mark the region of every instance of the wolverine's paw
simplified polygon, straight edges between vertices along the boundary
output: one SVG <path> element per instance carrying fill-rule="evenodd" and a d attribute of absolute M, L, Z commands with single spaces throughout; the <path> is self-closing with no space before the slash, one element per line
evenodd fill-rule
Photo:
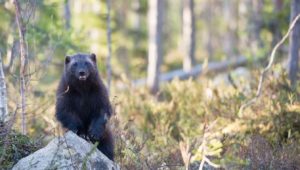
<path fill-rule="evenodd" d="M 78 130 L 79 131 L 77 127 L 73 126 L 70 126 L 65 128 L 71 131 L 76 134 L 78 134 Z"/>
<path fill-rule="evenodd" d="M 95 140 L 100 140 L 103 134 L 103 130 L 102 130 L 99 128 L 91 128 L 88 133 L 89 137 Z"/>
<path fill-rule="evenodd" d="M 77 133 L 78 136 L 86 140 L 88 140 L 88 139 L 87 135 L 79 133 Z"/>

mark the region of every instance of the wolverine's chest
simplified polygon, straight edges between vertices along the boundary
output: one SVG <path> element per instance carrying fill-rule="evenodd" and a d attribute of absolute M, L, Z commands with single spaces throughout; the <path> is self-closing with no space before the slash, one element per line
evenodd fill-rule
<path fill-rule="evenodd" d="M 97 98 L 92 94 L 88 95 L 88 94 L 86 95 L 74 95 L 70 98 L 72 103 L 73 108 L 71 108 L 72 112 L 79 116 L 82 120 L 86 120 L 87 121 L 91 119 L 97 114 L 99 114 L 101 107 L 99 103 Z"/>

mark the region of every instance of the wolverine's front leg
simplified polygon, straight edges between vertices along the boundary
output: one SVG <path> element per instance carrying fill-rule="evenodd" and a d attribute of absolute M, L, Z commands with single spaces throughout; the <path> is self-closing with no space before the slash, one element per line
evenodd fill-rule
<path fill-rule="evenodd" d="M 99 140 L 102 137 L 106 127 L 106 124 L 108 120 L 107 114 L 103 113 L 105 114 L 99 114 L 101 115 L 94 119 L 93 119 L 90 125 L 88 133 L 89 137 L 95 140 Z"/>

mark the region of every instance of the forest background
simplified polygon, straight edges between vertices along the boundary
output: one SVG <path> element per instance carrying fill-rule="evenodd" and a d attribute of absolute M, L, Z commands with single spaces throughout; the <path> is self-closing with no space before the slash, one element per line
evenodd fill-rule
<path fill-rule="evenodd" d="M 291 22 L 300 12 L 300 0 L 147 0 L 124 0 L 120 1 L 86 0 L 28 0 L 24 1 L 0 0 L 0 53 L 4 72 L 1 75 L 1 88 L 5 79 L 7 99 L 1 96 L 1 101 L 7 101 L 7 106 L 1 105 L 1 118 L 11 122 L 2 125 L 2 135 L 14 134 L 10 137 L 2 138 L 0 147 L 1 165 L 5 168 L 10 168 L 17 160 L 44 145 L 58 134 L 59 124 L 54 116 L 55 98 L 55 91 L 63 70 L 64 56 L 80 52 L 96 54 L 101 77 L 109 88 L 110 97 L 114 107 L 115 114 L 110 121 L 116 135 L 116 161 L 124 169 L 156 169 L 165 167 L 179 169 L 186 167 L 197 168 L 202 166 L 221 167 L 227 169 L 238 169 L 248 167 L 255 169 L 263 168 L 272 169 L 291 169 L 300 167 L 300 120 L 299 87 L 297 82 L 300 32 L 300 22 L 296 24 L 288 39 L 275 51 L 275 61 L 265 76 L 261 93 L 252 104 L 242 109 L 240 108 L 255 96 L 261 73 L 269 61 L 272 49 L 288 31 Z M 20 140 L 13 140 L 16 134 Z M 33 150 L 25 151 L 24 146 Z M 9 147 L 5 147 L 4 143 L 9 143 Z"/>

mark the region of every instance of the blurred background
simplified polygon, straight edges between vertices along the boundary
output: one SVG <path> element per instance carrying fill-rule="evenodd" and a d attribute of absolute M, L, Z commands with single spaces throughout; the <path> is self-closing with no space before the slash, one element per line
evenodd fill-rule
<path fill-rule="evenodd" d="M 109 86 L 110 96 L 115 112 L 110 123 L 116 135 L 116 161 L 124 169 L 183 169 L 187 167 L 199 169 L 202 163 L 205 168 L 244 169 L 298 169 L 300 165 L 300 117 L 299 90 L 297 80 L 297 67 L 290 63 L 298 63 L 298 53 L 291 52 L 299 49 L 299 36 L 300 26 L 296 23 L 295 30 L 276 52 L 275 61 L 265 78 L 261 95 L 254 104 L 240 112 L 240 106 L 255 96 L 261 70 L 267 65 L 272 50 L 288 30 L 291 21 L 300 11 L 300 1 L 296 0 L 124 0 L 120 1 L 108 0 L 29 0 L 19 1 L 21 24 L 25 48 L 26 74 L 22 75 L 20 34 L 17 22 L 15 3 L 11 0 L 0 0 L 0 50 L 6 85 L 8 118 L 13 118 L 12 129 L 17 133 L 21 132 L 29 137 L 34 149 L 44 145 L 59 134 L 59 125 L 54 116 L 55 92 L 63 70 L 65 56 L 81 52 L 96 54 L 100 74 L 104 82 Z M 20 157 L 25 155 L 20 145 L 20 150 L 8 149 L 13 153 L 20 153 L 17 159 L 8 154 L 3 165 L 8 168 Z M 21 111 L 21 98 L 25 99 L 26 110 Z M 25 94 L 21 96 L 23 77 Z M 106 82 L 111 79 L 111 83 Z"/>

